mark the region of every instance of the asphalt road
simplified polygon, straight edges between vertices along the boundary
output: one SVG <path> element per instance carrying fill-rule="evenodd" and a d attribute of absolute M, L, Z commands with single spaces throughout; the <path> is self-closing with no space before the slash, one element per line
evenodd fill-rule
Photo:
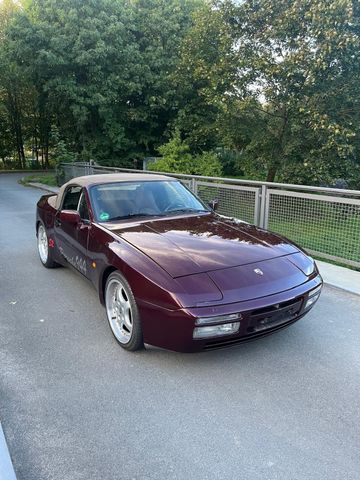
<path fill-rule="evenodd" d="M 139 353 L 128 353 L 121 349 L 113 338 L 105 318 L 105 312 L 91 286 L 78 275 L 68 269 L 45 270 L 37 256 L 34 227 L 35 204 L 42 192 L 16 184 L 19 175 L 0 175 L 0 416 L 18 480 L 128 480 L 132 479 L 181 480 L 227 479 L 248 480 L 359 480 L 360 474 L 360 298 L 326 286 L 315 310 L 290 328 L 267 338 L 231 349 L 195 354 L 180 354 L 151 348 Z"/>

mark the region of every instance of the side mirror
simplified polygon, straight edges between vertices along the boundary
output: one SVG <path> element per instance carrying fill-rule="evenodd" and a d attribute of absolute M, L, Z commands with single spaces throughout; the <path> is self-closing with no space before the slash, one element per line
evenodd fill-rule
<path fill-rule="evenodd" d="M 63 222 L 68 224 L 75 225 L 79 223 L 81 219 L 80 220 L 80 215 L 78 211 L 70 210 L 63 210 L 60 212 L 59 219 L 62 224 Z"/>
<path fill-rule="evenodd" d="M 216 211 L 219 205 L 219 200 L 217 199 L 213 199 L 208 202 L 208 205 L 212 210 Z"/>

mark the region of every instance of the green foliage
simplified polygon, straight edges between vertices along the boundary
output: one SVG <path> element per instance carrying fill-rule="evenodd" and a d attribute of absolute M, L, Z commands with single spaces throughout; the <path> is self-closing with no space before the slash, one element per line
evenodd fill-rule
<path fill-rule="evenodd" d="M 131 142 L 131 150 L 134 156 L 145 156 L 154 154 L 158 146 L 164 143 L 167 138 L 168 128 L 176 116 L 180 92 L 173 79 L 179 60 L 180 50 L 184 36 L 192 22 L 192 14 L 203 2 L 199 0 L 134 0 L 132 4 L 133 24 L 131 29 L 134 36 L 138 53 L 137 64 L 139 83 L 139 89 L 129 96 L 127 103 L 126 136 Z"/>
<path fill-rule="evenodd" d="M 5 108 L 0 103 L 0 133 L 1 131 L 0 140 L 0 159 L 2 162 L 2 167 L 5 167 L 9 158 L 13 152 L 14 148 L 13 139 L 12 139 L 10 123 Z"/>
<path fill-rule="evenodd" d="M 203 152 L 194 156 L 194 172 L 191 173 L 200 175 L 220 177 L 223 174 L 221 162 L 216 154 L 212 152 Z"/>
<path fill-rule="evenodd" d="M 237 39 L 239 72 L 238 85 L 241 100 L 253 99 L 253 108 L 257 110 L 261 135 L 254 134 L 246 148 L 249 158 L 266 169 L 268 180 L 273 180 L 276 174 L 287 179 L 292 164 L 305 173 L 303 180 L 309 181 L 307 173 L 311 164 L 311 170 L 319 174 L 311 179 L 317 183 L 333 173 L 334 164 L 342 165 L 348 161 L 354 161 L 359 155 L 359 108 L 355 106 L 359 103 L 358 88 L 360 71 L 359 46 L 359 12 L 352 0 L 280 0 L 276 2 L 265 0 L 248 0 L 233 9 L 233 17 L 236 21 L 234 31 Z"/>
<path fill-rule="evenodd" d="M 155 171 L 200 175 L 217 176 L 221 176 L 222 172 L 221 164 L 216 154 L 209 152 L 204 152 L 194 155 L 194 156 L 190 154 L 190 148 L 188 144 L 181 140 L 179 132 L 177 131 L 171 140 L 167 143 L 159 147 L 158 150 L 162 157 L 149 165 L 149 169 Z"/>
<path fill-rule="evenodd" d="M 14 58 L 13 53 L 14 44 L 9 33 L 12 25 L 19 15 L 20 9 L 20 5 L 16 2 L 12 0 L 4 0 L 0 5 L 0 97 L 1 125 L 1 147 L 3 159 L 11 153 L 17 162 L 17 167 L 22 168 L 26 167 L 23 132 L 24 126 L 24 112 L 28 113 L 29 99 L 32 93 L 32 85 L 28 83 L 28 78 Z"/>
<path fill-rule="evenodd" d="M 30 101 L 29 112 L 20 111 L 24 136 L 21 143 L 32 142 L 34 137 L 47 153 L 51 149 L 50 126 L 55 123 L 68 151 L 82 160 L 95 159 L 100 163 L 131 165 L 130 160 L 154 153 L 157 146 L 163 143 L 168 123 L 175 113 L 171 99 L 175 96 L 168 78 L 177 63 L 179 47 L 183 36 L 191 21 L 192 12 L 197 8 L 199 0 L 132 0 L 99 0 L 95 2 L 75 0 L 32 0 L 27 7 L 19 10 L 8 23 L 6 29 L 6 46 L 8 54 L 3 71 L 8 71 L 11 64 L 26 77 L 26 83 L 31 89 L 31 94 L 18 96 L 21 107 Z"/>
<path fill-rule="evenodd" d="M 51 144 L 52 148 L 52 155 L 55 162 L 57 164 L 64 162 L 65 163 L 73 162 L 77 160 L 77 155 L 70 151 L 69 147 L 64 140 L 60 138 L 59 130 L 57 126 L 53 125 L 51 130 L 50 139 Z"/>
<path fill-rule="evenodd" d="M 30 183 L 39 183 L 50 186 L 57 186 L 57 182 L 56 178 L 54 174 L 41 174 L 37 175 L 26 175 L 28 176 L 22 178 L 20 181 L 23 185 L 27 185 Z"/>
<path fill-rule="evenodd" d="M 181 47 L 181 57 L 173 77 L 173 81 L 179 93 L 179 111 L 173 124 L 187 140 L 188 143 L 193 151 L 211 150 L 218 146 L 222 143 L 222 133 L 219 128 L 219 124 L 224 106 L 224 94 L 233 90 L 236 71 L 236 63 L 234 62 L 233 43 L 230 26 L 226 21 L 224 13 L 221 9 L 212 7 L 210 3 L 204 2 L 203 7 L 194 13 L 194 23 L 187 33 Z"/>
<path fill-rule="evenodd" d="M 183 43 L 182 58 L 178 71 L 178 84 L 183 86 L 187 95 L 185 106 L 180 110 L 176 125 L 190 138 L 190 146 L 213 145 L 243 152 L 240 168 L 249 176 L 261 174 L 268 180 L 287 178 L 295 171 L 304 173 L 302 181 L 326 182 L 329 177 L 344 170 L 345 164 L 354 166 L 359 160 L 359 99 L 358 88 L 360 71 L 359 42 L 359 4 L 350 0 L 246 0 L 239 2 L 225 0 L 216 3 L 195 16 L 195 22 Z M 301 174 L 296 177 L 301 182 Z"/>
<path fill-rule="evenodd" d="M 52 158 L 61 161 L 93 159 L 101 164 L 131 166 L 144 157 L 155 155 L 159 146 L 163 158 L 157 161 L 157 168 L 213 175 L 244 175 L 250 178 L 321 184 L 331 183 L 334 178 L 345 178 L 351 186 L 360 188 L 360 125 L 359 90 L 360 76 L 359 3 L 348 0 L 177 0 L 4 0 L 0 4 L 0 155 L 3 164 L 14 159 L 19 167 L 25 168 L 30 151 L 37 167 L 47 167 Z"/>

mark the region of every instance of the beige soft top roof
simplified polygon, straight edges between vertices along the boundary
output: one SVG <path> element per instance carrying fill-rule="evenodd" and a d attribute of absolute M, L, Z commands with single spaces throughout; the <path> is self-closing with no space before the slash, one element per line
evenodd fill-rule
<path fill-rule="evenodd" d="M 101 184 L 121 182 L 135 181 L 148 181 L 171 180 L 177 180 L 172 177 L 157 174 L 135 173 L 112 173 L 108 174 L 89 175 L 87 176 L 76 177 L 72 179 L 63 185 L 59 190 L 56 200 L 56 210 L 60 207 L 62 197 L 65 190 L 69 185 L 78 185 L 84 187 L 88 187 L 92 185 Z"/>

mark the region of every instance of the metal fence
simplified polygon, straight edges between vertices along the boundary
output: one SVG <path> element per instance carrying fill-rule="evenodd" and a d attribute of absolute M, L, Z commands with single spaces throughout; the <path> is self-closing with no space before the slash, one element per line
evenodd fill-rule
<path fill-rule="evenodd" d="M 283 235 L 304 247 L 308 252 L 318 257 L 335 261 L 360 268 L 360 191 L 265 182 L 175 174 L 165 174 L 179 179 L 205 202 L 215 198 L 219 200 L 218 212 L 224 215 L 241 219 Z M 61 164 L 62 182 L 77 176 L 102 173 L 131 172 L 156 173 L 139 170 L 96 166 L 85 163 L 76 163 L 72 164 Z"/>

